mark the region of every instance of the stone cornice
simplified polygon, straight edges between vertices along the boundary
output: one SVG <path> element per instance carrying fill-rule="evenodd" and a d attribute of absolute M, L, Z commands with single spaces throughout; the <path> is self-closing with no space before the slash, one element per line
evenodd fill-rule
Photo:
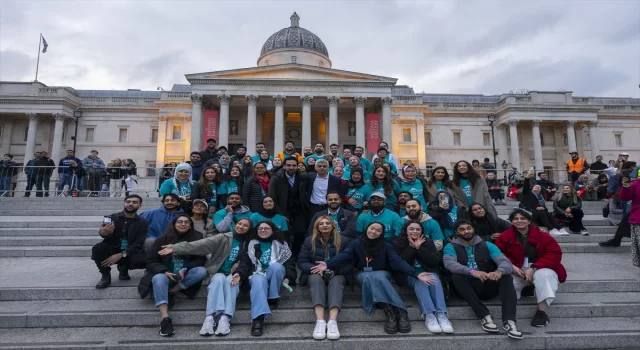
<path fill-rule="evenodd" d="M 611 120 L 640 120 L 640 115 L 633 116 L 627 115 L 598 115 L 598 119 Z"/>
<path fill-rule="evenodd" d="M 61 105 L 70 108 L 74 110 L 78 108 L 79 105 L 71 103 L 65 100 L 32 100 L 10 99 L 0 99 L 0 104 L 18 104 L 41 105 Z"/>
<path fill-rule="evenodd" d="M 426 113 L 429 109 L 425 106 L 418 106 L 420 105 L 412 106 L 404 106 L 392 105 L 392 113 L 395 112 L 409 112 Z"/>
<path fill-rule="evenodd" d="M 389 82 L 355 81 L 316 81 L 294 80 L 270 80 L 266 79 L 260 80 L 221 79 L 194 79 L 190 81 L 192 85 L 199 85 L 197 84 L 206 85 L 212 84 L 225 85 L 254 85 L 277 86 L 321 86 L 325 87 L 332 86 L 348 86 L 371 87 L 391 87 L 395 86 L 395 83 Z"/>
<path fill-rule="evenodd" d="M 83 112 L 108 112 L 119 113 L 117 112 L 126 113 L 159 113 L 159 108 L 146 108 L 142 109 L 128 108 L 113 108 L 97 107 L 93 108 L 92 106 L 87 108 L 82 108 Z"/>
<path fill-rule="evenodd" d="M 156 104 L 159 108 L 186 108 L 191 109 L 193 104 L 185 101 L 184 103 L 177 102 L 171 101 L 157 101 Z"/>

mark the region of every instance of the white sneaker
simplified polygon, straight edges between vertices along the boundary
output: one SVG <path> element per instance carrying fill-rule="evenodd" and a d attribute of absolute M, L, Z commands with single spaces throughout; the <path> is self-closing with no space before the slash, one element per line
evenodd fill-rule
<path fill-rule="evenodd" d="M 451 334 L 454 333 L 454 329 L 453 329 L 452 325 L 448 319 L 446 314 L 441 312 L 442 313 L 437 313 L 437 320 L 443 333 Z"/>
<path fill-rule="evenodd" d="M 433 313 L 427 313 L 426 316 L 425 320 L 425 324 L 430 332 L 433 333 L 442 333 L 442 329 L 436 317 Z"/>
<path fill-rule="evenodd" d="M 549 231 L 549 234 L 553 236 L 561 236 L 568 235 L 570 234 L 563 229 L 559 230 L 557 229 L 553 229 Z"/>
<path fill-rule="evenodd" d="M 224 336 L 230 333 L 230 323 L 227 317 L 222 316 L 220 320 L 216 329 L 215 334 L 217 336 Z"/>
<path fill-rule="evenodd" d="M 589 236 L 589 232 L 586 230 L 582 230 L 581 233 L 582 236 Z"/>
<path fill-rule="evenodd" d="M 313 339 L 318 340 L 322 340 L 326 338 L 326 322 L 323 320 L 317 320 L 316 323 L 313 333 Z"/>
<path fill-rule="evenodd" d="M 329 320 L 327 324 L 327 339 L 332 340 L 337 340 L 340 338 L 340 334 L 336 320 Z"/>
<path fill-rule="evenodd" d="M 558 231 L 562 234 L 560 235 L 570 235 L 569 231 L 568 233 L 564 228 L 562 228 Z"/>
<path fill-rule="evenodd" d="M 213 316 L 207 316 L 200 331 L 199 332 L 200 335 L 205 336 L 209 336 L 214 335 L 214 328 L 216 324 L 215 323 Z"/>
<path fill-rule="evenodd" d="M 491 315 L 488 315 L 481 319 L 481 323 L 482 329 L 486 331 L 486 332 L 495 333 L 499 331 L 497 326 L 494 322 Z"/>

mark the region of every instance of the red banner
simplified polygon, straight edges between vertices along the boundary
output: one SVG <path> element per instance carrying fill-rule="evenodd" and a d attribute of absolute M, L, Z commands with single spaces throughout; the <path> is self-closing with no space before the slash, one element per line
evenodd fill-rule
<path fill-rule="evenodd" d="M 219 110 L 205 110 L 203 113 L 203 122 L 202 143 L 200 148 L 202 149 L 206 147 L 206 139 L 212 138 L 218 140 Z"/>
<path fill-rule="evenodd" d="M 380 113 L 370 113 L 366 115 L 366 123 L 365 121 L 366 128 L 366 139 L 367 151 L 375 154 L 377 152 L 380 141 Z"/>

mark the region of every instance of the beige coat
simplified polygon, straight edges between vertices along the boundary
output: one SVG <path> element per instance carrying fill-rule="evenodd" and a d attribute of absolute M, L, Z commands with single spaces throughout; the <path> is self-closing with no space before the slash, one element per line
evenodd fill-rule
<path fill-rule="evenodd" d="M 173 253 L 177 255 L 204 255 L 209 256 L 204 266 L 207 270 L 208 274 L 203 283 L 208 285 L 212 276 L 219 270 L 229 255 L 232 246 L 233 234 L 232 232 L 227 232 L 207 237 L 203 239 L 191 242 L 183 242 L 172 245 Z"/>

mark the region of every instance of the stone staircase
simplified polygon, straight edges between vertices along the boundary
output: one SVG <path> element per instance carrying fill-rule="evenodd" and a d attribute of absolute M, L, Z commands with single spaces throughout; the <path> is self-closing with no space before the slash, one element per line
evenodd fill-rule
<path fill-rule="evenodd" d="M 482 331 L 470 308 L 459 298 L 452 297 L 448 304 L 450 317 L 455 329 L 455 335 L 434 335 L 428 332 L 420 318 L 419 306 L 411 289 L 398 288 L 408 306 L 413 329 L 409 334 L 386 335 L 382 328 L 383 313 L 380 309 L 366 315 L 361 306 L 359 288 L 346 287 L 343 307 L 339 319 L 342 338 L 338 341 L 314 341 L 311 337 L 314 321 L 307 287 L 297 287 L 292 294 L 284 291 L 280 306 L 265 326 L 265 334 L 259 338 L 250 337 L 250 304 L 247 295 L 240 294 L 231 334 L 225 337 L 200 337 L 198 331 L 204 319 L 206 288 L 193 300 L 178 298 L 176 306 L 170 313 L 176 327 L 175 337 L 163 338 L 158 335 L 159 315 L 151 299 L 140 300 L 136 287 L 143 271 L 132 271 L 132 281 L 119 281 L 114 268 L 112 286 L 103 291 L 93 288 L 100 276 L 90 258 L 90 247 L 100 240 L 96 232 L 103 215 L 122 210 L 122 200 L 105 198 L 11 198 L 0 200 L 0 343 L 0 349 L 127 349 L 139 348 L 174 349 L 342 349 L 424 348 L 426 344 L 445 349 L 591 349 L 638 348 L 640 338 L 640 271 L 631 265 L 628 243 L 619 248 L 601 248 L 597 243 L 612 235 L 615 228 L 600 216 L 602 203 L 585 203 L 585 223 L 592 236 L 573 235 L 557 238 L 565 253 L 563 260 L 569 274 L 568 281 L 562 285 L 550 312 L 551 324 L 542 330 L 528 325 L 536 307 L 534 298 L 524 298 L 518 302 L 518 320 L 526 338 L 520 342 L 508 339 L 505 334 L 490 335 Z M 500 308 L 498 299 L 486 302 L 495 318 L 499 320 Z M 497 207 L 500 216 L 506 216 L 517 203 L 509 201 L 508 206 Z M 143 209 L 160 205 L 154 198 L 145 198 Z"/>

